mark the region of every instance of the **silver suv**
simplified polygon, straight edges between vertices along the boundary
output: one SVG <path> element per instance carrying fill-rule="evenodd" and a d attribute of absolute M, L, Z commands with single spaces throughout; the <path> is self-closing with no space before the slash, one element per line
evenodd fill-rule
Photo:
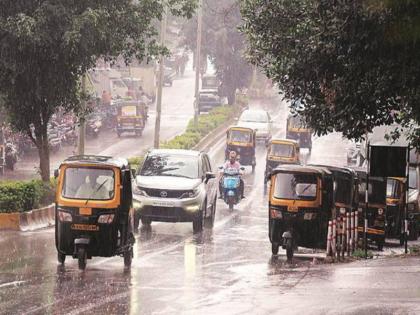
<path fill-rule="evenodd" d="M 152 221 L 173 222 L 192 222 L 194 233 L 201 231 L 205 222 L 209 227 L 213 226 L 215 216 L 217 196 L 217 185 L 208 155 L 203 152 L 184 150 L 156 149 L 148 152 L 142 165 L 137 172 L 133 192 L 133 202 L 135 210 L 136 227 L 140 219 L 143 225 L 150 225 Z"/>

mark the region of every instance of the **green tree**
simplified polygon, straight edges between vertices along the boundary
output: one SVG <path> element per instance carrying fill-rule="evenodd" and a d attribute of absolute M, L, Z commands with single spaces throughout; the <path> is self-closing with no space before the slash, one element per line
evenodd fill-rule
<path fill-rule="evenodd" d="M 75 1 L 63 0 L 0 0 L 0 92 L 4 97 L 4 105 L 8 113 L 10 122 L 14 128 L 27 134 L 33 141 L 39 151 L 41 176 L 44 181 L 48 181 L 50 176 L 47 126 L 52 115 L 59 108 L 77 113 L 81 112 L 80 101 L 85 96 L 80 93 L 80 78 L 86 71 L 94 66 L 97 59 L 101 57 L 111 60 L 120 55 L 127 59 L 134 57 L 140 60 L 155 56 L 162 51 L 156 40 L 156 21 L 161 19 L 164 5 L 168 5 L 172 14 L 189 17 L 195 8 L 195 0 L 112 0 L 108 1 L 96 0 Z"/>
<path fill-rule="evenodd" d="M 301 101 L 292 103 L 292 109 L 297 110 L 297 103 L 304 103 L 304 108 L 301 112 L 308 124 L 320 135 L 335 131 L 341 132 L 348 138 L 359 139 L 376 126 L 399 123 L 411 130 L 409 137 L 419 149 L 419 130 L 415 124 L 420 122 L 419 90 L 420 86 L 420 44 L 419 37 L 420 5 L 419 1 L 373 0 L 368 1 L 358 0 L 347 1 L 341 0 L 304 0 L 300 1 L 286 0 L 273 1 L 255 0 L 244 0 L 241 7 L 244 24 L 242 30 L 247 36 L 249 43 L 248 51 L 252 61 L 263 69 L 269 77 L 279 85 L 287 98 Z"/>
<path fill-rule="evenodd" d="M 242 21 L 240 12 L 239 1 L 235 0 L 203 0 L 203 20 L 202 53 L 204 55 L 209 56 L 216 69 L 216 73 L 222 84 L 221 89 L 222 94 L 228 98 L 229 104 L 235 104 L 235 95 L 236 89 L 246 87 L 249 85 L 252 75 L 252 68 L 245 57 L 245 39 L 238 29 Z M 195 50 L 196 42 L 197 19 L 192 19 L 185 25 L 184 30 L 185 42 L 190 49 Z"/>

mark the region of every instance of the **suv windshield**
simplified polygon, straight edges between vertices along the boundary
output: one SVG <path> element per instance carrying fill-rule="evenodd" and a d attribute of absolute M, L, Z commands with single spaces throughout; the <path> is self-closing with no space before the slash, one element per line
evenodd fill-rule
<path fill-rule="evenodd" d="M 145 176 L 169 176 L 191 178 L 191 179 L 198 178 L 198 158 L 195 156 L 181 155 L 159 154 L 149 155 L 146 159 L 139 173 L 140 175 Z"/>
<path fill-rule="evenodd" d="M 315 200 L 317 193 L 317 177 L 313 175 L 301 174 L 295 174 L 279 173 L 276 177 L 275 186 L 274 197 L 278 199 L 308 200 Z"/>
<path fill-rule="evenodd" d="M 267 123 L 268 121 L 268 117 L 266 113 L 262 111 L 244 111 L 239 120 L 243 122 L 250 122 Z"/>
<path fill-rule="evenodd" d="M 63 187 L 62 190 L 62 196 L 66 198 L 75 199 L 104 200 L 109 200 L 113 198 L 115 189 L 114 186 L 114 170 L 109 169 L 78 167 L 70 167 L 65 170 Z"/>

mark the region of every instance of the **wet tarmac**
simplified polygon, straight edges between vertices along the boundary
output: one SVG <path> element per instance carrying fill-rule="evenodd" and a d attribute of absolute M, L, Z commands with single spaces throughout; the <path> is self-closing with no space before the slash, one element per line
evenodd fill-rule
<path fill-rule="evenodd" d="M 322 260 L 323 254 L 302 248 L 291 263 L 287 263 L 282 249 L 278 256 L 272 256 L 268 235 L 267 200 L 263 182 L 265 147 L 260 145 L 257 151 L 257 168 L 255 174 L 245 175 L 246 197 L 232 212 L 220 199 L 217 204 L 215 227 L 194 235 L 191 223 L 152 223 L 151 228 L 141 228 L 136 239 L 132 269 L 124 269 L 122 257 L 89 259 L 85 272 L 78 270 L 77 261 L 68 257 L 64 266 L 58 265 L 54 239 L 54 228 L 32 232 L 1 232 L 0 237 L 0 314 L 370 314 L 420 314 L 420 258 L 379 258 L 351 263 L 327 264 Z M 315 139 L 311 157 L 304 149 L 303 158 L 308 161 L 342 165 L 345 161 L 345 143 L 337 134 Z M 224 143 L 222 138 L 210 151 L 214 169 L 223 162 Z M 286 112 L 282 110 L 275 118 L 276 134 L 283 137 Z"/>

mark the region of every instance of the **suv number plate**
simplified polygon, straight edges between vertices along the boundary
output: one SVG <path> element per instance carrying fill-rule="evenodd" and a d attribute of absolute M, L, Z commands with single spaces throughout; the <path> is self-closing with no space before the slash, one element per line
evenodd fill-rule
<path fill-rule="evenodd" d="M 160 207 L 174 207 L 174 203 L 169 201 L 154 201 L 153 204 L 153 206 Z"/>

